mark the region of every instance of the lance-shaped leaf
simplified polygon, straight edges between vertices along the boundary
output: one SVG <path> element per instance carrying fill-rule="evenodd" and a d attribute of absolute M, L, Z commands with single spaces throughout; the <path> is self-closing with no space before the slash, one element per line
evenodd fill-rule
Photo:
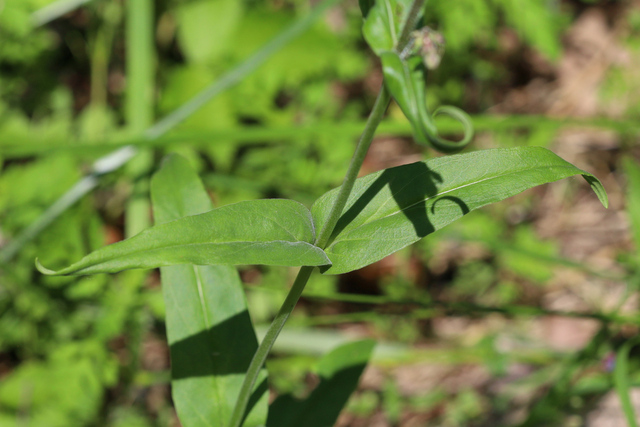
<path fill-rule="evenodd" d="M 310 213 L 306 207 L 295 201 L 279 199 L 270 199 L 242 202 L 221 207 L 203 214 L 185 217 L 168 223 L 157 225 L 129 239 L 102 248 L 88 255 L 75 264 L 57 271 L 46 269 L 37 262 L 37 267 L 42 273 L 59 275 L 107 273 L 136 268 L 151 268 L 188 263 L 199 265 L 234 264 L 257 264 L 287 266 L 316 266 L 329 264 L 325 253 L 314 245 L 315 231 Z"/>
<path fill-rule="evenodd" d="M 226 265 L 201 266 L 185 264 L 161 268 L 162 287 L 166 308 L 167 336 L 171 351 L 172 397 L 181 422 L 186 427 L 209 427 L 229 418 L 249 364 L 258 344 L 248 312 L 242 285 L 235 267 Z M 151 193 L 156 224 L 166 223 L 187 216 L 210 211 L 213 207 L 208 195 L 199 178 L 183 157 L 173 155 L 166 158 L 160 171 L 155 174 L 151 182 Z M 253 405 L 244 423 L 244 427 L 253 427 L 265 425 L 268 408 L 268 389 L 265 382 L 266 369 L 260 378 Z"/>
<path fill-rule="evenodd" d="M 401 31 L 410 11 L 412 0 L 377 0 L 371 8 L 371 1 L 361 1 L 360 4 L 363 14 L 366 18 L 363 25 L 363 34 L 365 39 L 374 52 L 379 55 L 385 51 L 392 51 L 396 47 Z"/>
<path fill-rule="evenodd" d="M 457 142 L 448 141 L 439 137 L 437 128 L 427 109 L 426 100 L 426 69 L 420 56 L 414 55 L 404 60 L 396 52 L 383 52 L 380 56 L 382 62 L 385 85 L 411 124 L 416 142 L 432 145 L 437 150 L 448 153 L 458 151 L 468 144 L 473 136 L 473 129 L 470 119 L 462 110 L 451 106 L 444 106 L 439 108 L 434 112 L 434 116 L 441 114 L 448 115 L 459 121 L 463 125 L 464 135 L 461 141 Z"/>
<path fill-rule="evenodd" d="M 508 149 L 494 149 L 443 157 L 384 170 L 358 179 L 325 251 L 333 264 L 325 269 L 325 273 L 338 274 L 361 268 L 397 251 L 456 220 L 472 210 L 507 198 L 535 186 L 579 174 L 585 178 L 604 205 L 608 204 L 606 193 L 600 182 L 592 175 L 575 167 L 550 151 L 540 147 L 519 147 Z M 339 189 L 334 189 L 318 199 L 312 208 L 315 223 L 324 224 Z"/>

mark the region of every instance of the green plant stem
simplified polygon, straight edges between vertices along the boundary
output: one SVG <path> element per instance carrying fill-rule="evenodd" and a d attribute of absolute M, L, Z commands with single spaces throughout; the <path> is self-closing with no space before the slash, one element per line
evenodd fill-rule
<path fill-rule="evenodd" d="M 127 0 L 126 5 L 125 29 L 126 55 L 126 75 L 125 114 L 126 125 L 132 135 L 139 135 L 153 124 L 154 113 L 155 57 L 154 32 L 154 0 Z M 149 180 L 145 179 L 152 169 L 154 155 L 149 147 L 140 146 L 136 155 L 126 164 L 126 172 L 132 187 L 132 193 L 126 202 L 125 211 L 125 237 L 130 238 L 151 226 L 151 205 L 149 195 Z M 122 371 L 122 395 L 131 395 L 131 388 L 134 384 L 135 376 L 140 367 L 142 342 L 150 327 L 149 314 L 142 305 L 135 305 L 130 308 L 127 346 L 129 353 L 129 362 Z M 148 272 L 143 270 L 132 270 L 123 273 L 132 286 L 128 291 L 133 295 L 142 290 Z"/>
<path fill-rule="evenodd" d="M 338 195 L 326 221 L 317 236 L 315 244 L 324 250 L 338 221 L 343 211 L 353 187 L 367 152 L 371 144 L 375 132 L 390 102 L 390 97 L 389 93 L 383 85 L 380 91 L 374 105 L 358 143 L 355 151 L 350 163 Z"/>
<path fill-rule="evenodd" d="M 377 128 L 381 122 L 391 99 L 390 94 L 383 84 L 368 118 L 349 165 L 342 185 L 326 221 L 322 226 L 315 242 L 316 246 L 324 249 L 329 241 L 333 231 L 345 207 Z M 270 326 L 250 364 L 233 411 L 228 427 L 241 427 L 248 402 L 260 370 L 265 362 L 268 354 L 284 325 L 298 301 L 314 267 L 302 267 L 278 314 Z M 410 15 L 402 30 L 399 44 L 395 48 L 402 50 L 409 38 L 410 33 L 416 25 L 415 18 Z M 425 0 L 414 0 L 411 11 L 415 12 L 423 6 Z"/>
<path fill-rule="evenodd" d="M 390 102 L 391 98 L 389 93 L 384 84 L 381 89 L 368 119 L 353 156 L 339 193 L 326 221 L 318 235 L 315 244 L 324 250 L 329 241 L 332 233 L 342 213 L 352 189 L 365 157 L 372 142 L 374 133 L 381 122 L 384 114 Z M 398 43 L 395 48 L 396 52 L 401 52 L 410 39 L 410 35 L 417 23 L 417 18 L 422 15 L 418 11 L 423 7 L 425 0 L 415 0 L 412 4 L 408 18 L 403 27 Z"/>
<path fill-rule="evenodd" d="M 231 417 L 229 423 L 229 427 L 240 427 L 244 418 L 245 412 L 254 386 L 258 376 L 275 341 L 298 301 L 312 272 L 314 267 L 301 267 L 295 280 L 277 315 L 270 325 L 249 366 Z"/>
<path fill-rule="evenodd" d="M 306 285 L 314 267 L 302 267 L 299 272 L 277 315 L 269 327 L 252 360 L 248 369 L 229 423 L 228 427 L 240 427 L 254 386 L 260 371 L 279 334 L 298 301 Z M 336 200 L 329 216 L 316 240 L 316 246 L 323 247 L 328 241 L 332 232 L 345 206 L 367 152 L 370 146 L 377 127 L 381 121 L 390 101 L 389 91 L 382 87 L 370 114 L 346 173 L 340 193 Z"/>
<path fill-rule="evenodd" d="M 416 27 L 419 20 L 422 15 L 420 11 L 424 6 L 426 0 L 415 0 L 412 4 L 410 11 L 407 16 L 407 20 L 404 24 L 402 32 L 398 40 L 395 50 L 398 53 L 402 52 L 409 41 L 412 32 Z"/>
<path fill-rule="evenodd" d="M 233 427 L 241 427 L 249 400 L 259 373 L 265 361 L 279 334 L 298 301 L 306 285 L 314 267 L 302 267 L 299 272 L 278 313 L 270 325 L 249 366 L 231 417 L 228 426 Z M 378 125 L 382 120 L 385 111 L 390 101 L 390 97 L 386 89 L 382 87 L 360 138 L 346 174 L 340 193 L 333 207 L 330 215 L 323 227 L 316 240 L 316 246 L 324 247 L 319 242 L 327 242 L 342 212 L 357 177 Z"/>

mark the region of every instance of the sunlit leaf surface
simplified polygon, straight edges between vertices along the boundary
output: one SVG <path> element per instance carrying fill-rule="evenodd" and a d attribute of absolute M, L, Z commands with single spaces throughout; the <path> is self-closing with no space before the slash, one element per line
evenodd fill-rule
<path fill-rule="evenodd" d="M 272 199 L 242 202 L 221 207 L 199 215 L 190 216 L 155 226 L 131 238 L 97 250 L 71 266 L 57 271 L 49 270 L 38 264 L 40 271 L 46 274 L 89 274 L 115 272 L 135 268 L 150 268 L 189 263 L 199 265 L 230 264 L 256 264 L 290 266 L 316 266 L 330 263 L 323 251 L 312 244 L 315 238 L 315 232 L 309 211 L 301 204 L 290 200 Z"/>
<path fill-rule="evenodd" d="M 171 351 L 172 397 L 183 426 L 204 427 L 216 425 L 215 420 L 225 420 L 229 418 L 246 370 L 258 344 L 247 309 L 241 281 L 235 267 L 226 265 L 199 266 L 195 265 L 178 265 L 161 268 L 162 287 L 166 308 L 167 336 Z M 174 155 L 165 160 L 163 167 L 154 177 L 151 184 L 151 191 L 156 224 L 162 224 L 185 216 L 210 211 L 213 207 L 208 195 L 200 180 L 184 158 Z M 264 425 L 268 407 L 268 396 L 266 387 L 262 385 L 261 392 L 256 393 L 257 404 L 253 407 L 245 423 L 246 427 Z M 262 380 L 267 379 L 265 370 Z"/>
<path fill-rule="evenodd" d="M 384 170 L 358 179 L 343 213 L 325 250 L 333 265 L 324 272 L 331 274 L 345 273 L 365 266 L 381 259 L 447 225 L 471 211 L 491 203 L 498 202 L 535 186 L 579 174 L 587 180 L 603 204 L 607 206 L 607 196 L 600 182 L 592 175 L 575 167 L 548 150 L 540 147 L 517 147 L 519 148 L 485 150 L 433 159 Z M 324 223 L 337 193 L 336 188 L 317 200 L 312 209 L 315 223 Z"/>

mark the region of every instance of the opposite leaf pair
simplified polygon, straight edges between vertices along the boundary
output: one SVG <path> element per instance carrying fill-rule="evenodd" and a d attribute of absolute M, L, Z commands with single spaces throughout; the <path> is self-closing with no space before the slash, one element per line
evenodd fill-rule
<path fill-rule="evenodd" d="M 607 205 L 606 194 L 600 182 L 592 175 L 575 167 L 544 148 L 536 147 L 486 150 L 434 159 L 388 169 L 360 178 L 356 182 L 340 219 L 326 247 L 315 246 L 315 230 L 325 222 L 339 189 L 335 189 L 318 198 L 310 211 L 298 202 L 280 199 L 247 201 L 221 207 L 199 215 L 188 216 L 153 227 L 127 240 L 102 248 L 69 267 L 56 271 L 49 270 L 37 264 L 40 271 L 46 274 L 88 274 L 114 272 L 134 268 L 152 268 L 178 264 L 210 265 L 215 264 L 256 264 L 290 266 L 321 266 L 324 274 L 340 274 L 366 266 L 409 245 L 456 220 L 472 210 L 510 197 L 531 187 L 579 174 L 587 180 L 603 204 Z"/>

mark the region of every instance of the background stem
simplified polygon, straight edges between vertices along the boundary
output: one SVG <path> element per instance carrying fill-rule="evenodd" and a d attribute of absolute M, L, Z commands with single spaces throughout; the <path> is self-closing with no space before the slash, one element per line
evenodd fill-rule
<path fill-rule="evenodd" d="M 126 30 L 126 54 L 127 74 L 125 116 L 128 129 L 135 135 L 139 135 L 152 125 L 154 116 L 154 86 L 155 66 L 154 23 L 154 7 L 152 0 L 127 0 Z M 126 206 L 125 225 L 125 237 L 131 237 L 150 227 L 151 223 L 150 213 L 151 207 L 148 193 L 149 181 L 143 178 L 151 171 L 153 164 L 153 154 L 149 148 L 139 147 L 138 152 L 127 165 L 127 172 L 133 183 L 132 194 Z"/>

